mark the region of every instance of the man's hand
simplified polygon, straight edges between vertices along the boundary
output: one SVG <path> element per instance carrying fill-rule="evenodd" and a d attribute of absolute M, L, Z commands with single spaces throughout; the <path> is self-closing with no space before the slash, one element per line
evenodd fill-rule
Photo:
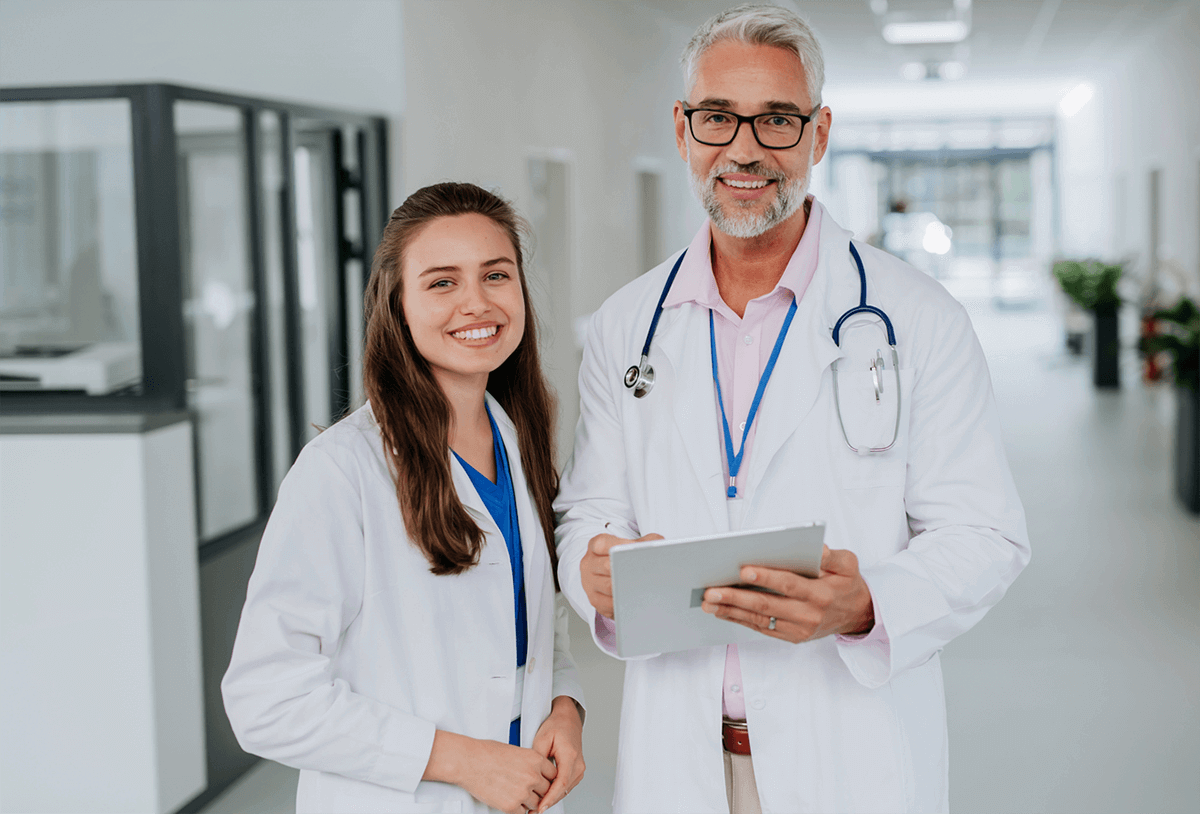
<path fill-rule="evenodd" d="M 823 552 L 820 575 L 816 579 L 803 577 L 787 571 L 757 566 L 744 566 L 739 574 L 744 583 L 765 587 L 783 595 L 728 587 L 711 588 L 706 591 L 701 609 L 718 617 L 739 623 L 773 637 L 794 643 L 812 640 L 833 634 L 865 634 L 874 627 L 873 603 L 868 587 L 860 575 L 856 554 L 846 550 L 831 550 L 826 547 Z M 775 630 L 769 629 L 770 617 L 776 618 Z"/>
<path fill-rule="evenodd" d="M 589 540 L 588 550 L 581 562 L 580 568 L 583 587 L 591 604 L 602 615 L 610 619 L 614 617 L 609 553 L 612 547 L 631 542 L 663 539 L 661 535 L 651 534 L 632 540 L 607 534 L 599 534 Z"/>
<path fill-rule="evenodd" d="M 559 696 L 554 699 L 550 715 L 540 726 L 532 743 L 532 749 L 553 762 L 557 770 L 557 775 L 547 791 L 543 794 L 536 811 L 540 814 L 559 802 L 577 785 L 584 775 L 585 765 L 582 753 L 582 721 L 574 700 L 567 696 Z"/>

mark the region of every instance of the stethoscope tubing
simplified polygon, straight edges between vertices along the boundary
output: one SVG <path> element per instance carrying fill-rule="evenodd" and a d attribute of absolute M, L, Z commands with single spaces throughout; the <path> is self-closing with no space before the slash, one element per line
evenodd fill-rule
<path fill-rule="evenodd" d="M 860 300 L 858 305 L 849 309 L 840 316 L 832 328 L 832 340 L 840 348 L 841 329 L 846 320 L 857 314 L 870 314 L 880 319 L 886 328 L 887 340 L 890 348 L 896 385 L 897 411 L 896 423 L 892 441 L 885 447 L 857 448 L 850 442 L 841 414 L 837 359 L 832 363 L 833 389 L 839 422 L 846 444 L 852 451 L 861 454 L 885 452 L 893 447 L 898 437 L 901 415 L 899 366 L 894 327 L 889 317 L 882 309 L 867 304 L 867 287 L 864 263 L 852 240 L 848 245 L 860 279 Z M 654 386 L 654 371 L 649 362 L 649 352 L 663 309 L 663 305 L 686 255 L 686 248 L 676 261 L 667 279 L 657 303 L 641 354 L 639 364 L 629 367 L 622 382 L 639 398 L 645 397 Z M 882 381 L 877 383 L 877 398 L 882 389 Z"/>

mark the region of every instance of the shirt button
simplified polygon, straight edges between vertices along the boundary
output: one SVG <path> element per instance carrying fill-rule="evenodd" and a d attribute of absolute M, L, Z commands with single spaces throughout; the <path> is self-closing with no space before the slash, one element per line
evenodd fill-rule
<path fill-rule="evenodd" d="M 739 425 L 739 430 L 743 430 L 744 431 L 746 426 L 746 422 L 742 421 Z"/>
<path fill-rule="evenodd" d="M 527 673 L 533 673 L 536 659 L 531 657 L 529 660 L 527 667 Z"/>
<path fill-rule="evenodd" d="M 741 688 L 740 689 L 740 685 L 734 684 L 730 686 L 730 691 L 734 693 L 739 693 Z"/>
<path fill-rule="evenodd" d="M 753 337 L 749 335 L 745 335 L 743 340 L 746 345 L 750 345 L 753 344 Z"/>
<path fill-rule="evenodd" d="M 765 706 L 765 701 L 762 699 L 757 699 L 752 702 L 752 708 L 759 710 L 763 709 Z"/>

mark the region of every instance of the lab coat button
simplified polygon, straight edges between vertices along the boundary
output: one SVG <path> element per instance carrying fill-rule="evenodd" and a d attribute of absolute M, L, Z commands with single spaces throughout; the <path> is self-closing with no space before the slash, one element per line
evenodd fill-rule
<path fill-rule="evenodd" d="M 759 710 L 763 709 L 765 706 L 765 701 L 762 699 L 755 699 L 752 703 L 752 708 Z"/>
<path fill-rule="evenodd" d="M 529 660 L 527 667 L 527 673 L 533 673 L 536 659 L 531 657 Z"/>

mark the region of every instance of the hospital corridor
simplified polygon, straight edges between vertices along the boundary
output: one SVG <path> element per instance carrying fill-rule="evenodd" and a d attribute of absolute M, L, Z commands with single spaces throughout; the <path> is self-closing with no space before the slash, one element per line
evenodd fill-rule
<path fill-rule="evenodd" d="M 726 779 L 666 767 L 703 747 L 684 736 L 664 766 L 629 766 L 631 732 L 670 738 L 667 703 L 693 690 L 679 678 L 646 708 L 649 663 L 690 658 L 685 648 L 626 663 L 614 621 L 580 618 L 579 597 L 600 608 L 586 571 L 552 581 L 543 537 L 526 531 L 552 515 L 516 396 L 497 397 L 501 373 L 529 359 L 505 317 L 422 333 L 457 295 L 464 315 L 509 296 L 536 313 L 536 353 L 558 413 L 544 460 L 562 474 L 558 522 L 588 528 L 580 466 L 617 470 L 632 484 L 660 472 L 653 512 L 680 512 L 698 445 L 646 432 L 684 379 L 682 313 L 726 292 L 723 239 L 757 240 L 730 227 L 723 194 L 749 212 L 758 195 L 779 196 L 779 223 L 801 222 L 780 283 L 799 303 L 765 318 L 757 381 L 723 367 L 758 343 L 754 306 L 703 306 L 702 394 L 715 379 L 710 456 L 723 499 L 757 480 L 753 446 L 741 481 L 733 452 L 767 433 L 772 389 L 793 388 L 785 343 L 806 349 L 805 297 L 828 297 L 833 365 L 812 388 L 831 451 L 863 466 L 816 478 L 841 482 L 896 460 L 887 438 L 855 447 L 856 396 L 894 410 L 896 449 L 911 453 L 907 417 L 922 409 L 926 457 L 896 467 L 899 527 L 929 554 L 921 512 L 1025 514 L 1029 565 L 1003 565 L 1020 540 L 996 522 L 978 550 L 946 544 L 922 576 L 942 592 L 911 603 L 977 621 L 964 633 L 902 630 L 882 592 L 871 624 L 813 644 L 868 704 L 903 704 L 914 674 L 935 675 L 945 700 L 948 796 L 930 809 L 912 785 L 929 755 L 906 735 L 895 745 L 909 811 L 1099 813 L 1200 811 L 1200 0 L 775 0 L 762 18 L 805 21 L 819 42 L 815 86 L 812 51 L 695 35 L 742 0 L 0 0 L 0 699 L 0 814 L 293 814 L 298 811 L 493 811 L 444 774 L 446 702 L 480 710 L 492 698 L 458 672 L 412 692 L 416 708 L 393 714 L 416 667 L 378 662 L 337 670 L 345 652 L 420 653 L 419 633 L 378 625 L 412 611 L 440 634 L 421 671 L 487 650 L 495 618 L 507 619 L 508 697 L 500 699 L 510 744 L 530 743 L 534 708 L 581 689 L 583 778 L 552 813 L 626 814 L 639 788 L 715 782 L 732 812 L 832 811 L 828 796 L 781 793 L 790 781 L 854 777 L 819 732 L 786 778 L 770 776 L 754 724 L 795 708 L 750 695 L 730 708 L 730 674 L 762 688 L 752 639 L 728 638 L 721 698 Z M 408 387 L 453 441 L 450 468 L 435 488 L 479 491 L 443 523 L 476 522 L 495 540 L 459 572 L 433 544 L 399 535 L 425 581 L 485 602 L 488 566 L 503 566 L 502 602 L 470 631 L 444 624 L 445 597 L 415 607 L 405 575 L 370 573 L 372 556 L 288 548 L 284 528 L 321 543 L 319 521 L 267 520 L 326 500 L 341 506 L 355 471 L 313 482 L 313 459 L 332 461 L 358 411 Z M 795 61 L 810 108 L 758 93 L 768 109 L 739 106 L 744 87 L 786 87 L 776 74 L 716 70 L 738 47 Z M 424 262 L 438 222 L 492 224 L 478 289 L 460 260 Z M 488 382 L 483 459 L 462 454 L 457 395 L 428 395 L 415 382 Z M 391 481 L 416 452 L 379 452 L 384 512 L 344 523 L 361 540 L 384 515 L 411 529 L 422 494 Z M 404 220 L 418 193 L 476 190 L 510 204 L 518 219 L 508 232 L 503 208 Z M 939 506 L 1004 469 L 966 446 L 995 416 L 1019 506 L 998 492 Z M 928 640 L 920 659 L 872 686 L 848 651 L 909 646 Z M 309 661 L 282 662 L 272 688 L 248 619 L 275 610 L 265 629 Z M 385 386 L 381 313 L 389 311 L 413 374 Z M 852 372 L 837 314 L 863 304 L 846 331 L 872 331 L 869 372 Z M 533 621 L 541 589 L 562 615 L 576 674 L 552 657 L 562 630 Z M 992 392 L 964 365 L 974 346 L 939 314 L 964 314 L 981 347 Z M 892 484 L 878 480 L 845 485 L 862 516 Z M 668 468 L 623 457 L 634 442 L 680 455 Z M 377 296 L 379 245 L 394 249 L 396 289 Z M 415 255 L 435 282 L 415 301 L 403 270 Z M 857 510 L 830 505 L 825 537 L 858 545 L 837 523 Z M 673 533 L 632 519 L 603 524 L 604 534 Z M 506 348 L 481 375 L 460 346 Z M 305 629 L 273 590 L 294 591 L 317 627 Z M 877 756 L 879 729 L 835 733 Z M 752 807 L 734 790 L 754 744 Z M 315 682 L 306 722 L 285 688 Z M 964 574 L 980 550 L 996 558 L 971 585 Z M 857 558 L 873 592 L 875 549 L 864 544 Z M 729 728 L 750 719 L 744 753 L 729 745 Z M 931 457 L 956 463 L 946 475 L 918 469 Z M 814 269 L 797 289 L 789 276 L 805 261 Z M 957 399 L 982 406 L 960 422 Z M 612 324 L 637 328 L 613 342 Z"/>

